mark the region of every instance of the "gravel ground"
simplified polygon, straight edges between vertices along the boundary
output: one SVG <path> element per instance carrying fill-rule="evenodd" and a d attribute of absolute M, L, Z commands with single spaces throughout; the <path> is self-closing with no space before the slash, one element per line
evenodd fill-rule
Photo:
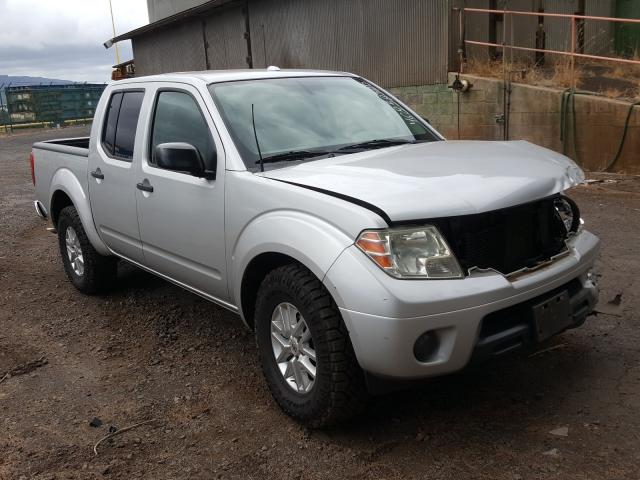
<path fill-rule="evenodd" d="M 54 236 L 44 230 L 48 225 L 36 217 L 32 207 L 33 191 L 27 165 L 30 143 L 42 139 L 85 134 L 86 129 L 76 128 L 61 132 L 41 131 L 0 138 L 0 379 L 9 372 L 0 385 L 0 479 L 51 479 L 136 478 L 159 479 L 264 478 L 283 479 L 345 478 L 430 479 L 637 479 L 640 475 L 640 352 L 638 274 L 640 267 L 640 178 L 600 176 L 601 182 L 577 189 L 572 195 L 580 203 L 588 228 L 602 237 L 600 309 L 608 313 L 589 318 L 585 326 L 557 337 L 549 344 L 558 348 L 530 357 L 513 357 L 453 376 L 424 382 L 417 388 L 378 398 L 364 416 L 333 430 L 309 431 L 283 415 L 271 399 L 260 373 L 253 337 L 235 316 L 189 293 L 131 267 L 121 267 L 118 287 L 106 296 L 84 297 L 64 277 Z M 121 428 L 150 419 L 155 420 L 100 444 L 97 457 L 92 446 L 114 426 Z M 606 303 L 621 293 L 620 306 Z M 98 427 L 89 426 L 94 417 L 103 423 Z"/>

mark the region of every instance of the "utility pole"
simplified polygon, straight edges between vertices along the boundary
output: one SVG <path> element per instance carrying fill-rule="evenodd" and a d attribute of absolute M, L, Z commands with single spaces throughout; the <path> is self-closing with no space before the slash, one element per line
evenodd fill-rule
<path fill-rule="evenodd" d="M 112 5 L 112 0 L 109 0 L 110 11 L 111 15 L 112 24 L 113 36 L 115 39 L 116 35 L 115 23 L 114 19 Z M 121 62 L 120 63 L 119 51 L 117 42 L 116 41 L 115 46 L 116 64 L 120 64 Z"/>
<path fill-rule="evenodd" d="M 2 120 L 2 126 L 4 129 L 5 133 L 7 133 L 7 127 L 6 125 L 5 114 L 3 96 L 4 95 L 3 91 L 4 83 L 3 83 L 1 84 L 0 85 L 0 117 Z M 6 115 L 8 116 L 8 112 Z"/>

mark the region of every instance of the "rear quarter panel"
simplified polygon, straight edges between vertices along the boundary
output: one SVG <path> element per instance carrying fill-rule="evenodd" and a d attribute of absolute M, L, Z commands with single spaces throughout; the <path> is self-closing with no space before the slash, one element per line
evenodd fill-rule
<path fill-rule="evenodd" d="M 79 214 L 83 225 L 89 239 L 94 247 L 100 253 L 106 255 L 110 252 L 100 238 L 94 226 L 87 189 L 88 161 L 87 153 L 80 153 L 78 148 L 67 147 L 68 153 L 64 153 L 64 148 L 60 148 L 56 151 L 49 150 L 47 145 L 35 143 L 32 150 L 34 157 L 35 187 L 36 199 L 41 202 L 50 216 L 52 199 L 56 192 L 62 191 L 71 199 Z M 53 224 L 54 229 L 58 226 Z"/>

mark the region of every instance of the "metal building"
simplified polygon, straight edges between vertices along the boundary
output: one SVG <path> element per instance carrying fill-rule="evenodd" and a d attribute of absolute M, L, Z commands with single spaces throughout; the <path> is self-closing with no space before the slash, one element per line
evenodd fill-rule
<path fill-rule="evenodd" d="M 386 86 L 446 83 L 449 64 L 449 28 L 451 0 L 213 0 L 167 17 L 150 16 L 158 19 L 149 25 L 116 37 L 113 41 L 132 40 L 137 76 L 172 71 L 239 68 L 263 68 L 272 64 L 284 68 L 311 68 L 353 71 Z M 172 2 L 150 0 L 149 5 L 156 4 Z M 171 11 L 170 4 L 165 11 Z"/>
<path fill-rule="evenodd" d="M 137 76 L 175 71 L 242 68 L 263 68 L 272 64 L 284 68 L 311 68 L 350 71 L 364 76 L 386 87 L 396 87 L 447 83 L 447 71 L 458 69 L 460 43 L 460 25 L 457 7 L 468 7 L 613 16 L 620 11 L 619 5 L 631 0 L 208 0 L 147 0 L 151 24 L 113 38 L 113 42 L 131 39 Z M 532 16 L 516 17 L 505 25 L 500 14 L 464 14 L 462 25 L 466 38 L 493 43 L 511 43 L 525 47 L 539 47 L 542 38 L 543 48 L 569 51 L 570 45 L 570 30 L 567 19 Z M 611 54 L 616 48 L 616 32 L 611 23 L 588 20 L 581 24 L 578 51 L 602 55 Z M 467 52 L 471 57 L 496 54 L 496 49 L 476 48 Z M 524 60 L 534 60 L 534 53 L 520 54 Z"/>

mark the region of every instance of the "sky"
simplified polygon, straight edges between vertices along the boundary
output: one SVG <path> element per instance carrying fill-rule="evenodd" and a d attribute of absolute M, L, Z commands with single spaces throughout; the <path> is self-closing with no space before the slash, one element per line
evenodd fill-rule
<path fill-rule="evenodd" d="M 115 46 L 105 50 L 103 43 L 113 37 L 109 6 L 109 0 L 0 0 L 0 74 L 27 76 L 36 76 L 75 81 L 105 82 L 110 80 L 112 65 L 116 64 Z M 112 0 L 116 33 L 121 34 L 148 23 L 146 0 Z M 123 62 L 132 58 L 130 41 L 119 42 L 120 58 Z"/>

